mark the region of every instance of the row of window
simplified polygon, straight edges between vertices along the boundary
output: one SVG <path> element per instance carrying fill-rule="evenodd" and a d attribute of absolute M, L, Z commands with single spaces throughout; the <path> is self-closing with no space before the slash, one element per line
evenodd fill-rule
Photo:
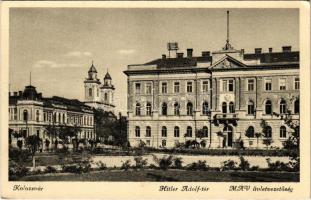
<path fill-rule="evenodd" d="M 255 79 L 248 79 L 247 84 L 247 90 L 250 91 L 254 91 L 255 89 Z M 285 90 L 287 89 L 286 86 L 287 79 L 285 78 L 280 78 L 279 81 L 279 90 Z M 272 79 L 265 79 L 264 84 L 265 84 L 265 88 L 264 86 L 265 91 L 271 91 L 272 89 Z M 300 88 L 300 79 L 299 77 L 295 77 L 294 80 L 294 88 L 295 90 L 299 90 Z"/>
<path fill-rule="evenodd" d="M 232 79 L 224 79 L 223 81 L 222 79 L 222 84 L 221 91 L 226 92 L 233 92 L 234 90 L 234 80 Z M 267 91 L 271 91 L 273 87 L 272 86 L 272 79 L 268 78 L 266 78 L 264 84 L 264 89 Z M 247 79 L 247 90 L 250 91 L 254 91 L 255 89 L 255 79 Z M 285 78 L 280 78 L 279 81 L 279 90 L 287 90 L 286 85 L 287 79 Z M 166 82 L 161 82 L 161 88 L 160 93 L 164 94 L 168 93 L 168 83 Z M 192 93 L 193 91 L 193 81 L 187 81 L 186 84 L 186 92 L 188 93 Z M 209 83 L 207 80 L 203 81 L 202 82 L 202 86 L 201 91 L 204 92 L 208 92 L 209 88 Z M 146 83 L 145 86 L 145 94 L 152 94 L 152 83 Z M 295 91 L 300 89 L 300 81 L 299 77 L 295 77 L 294 80 L 294 87 Z M 180 93 L 180 82 L 174 82 L 173 93 Z M 139 94 L 143 92 L 142 91 L 141 83 L 135 83 L 135 94 Z"/>
<path fill-rule="evenodd" d="M 163 102 L 161 106 L 161 114 L 166 116 L 168 113 L 168 106 L 166 102 Z M 187 110 L 187 114 L 188 116 L 192 116 L 193 114 L 193 104 L 190 102 L 188 102 L 186 106 Z M 203 102 L 202 107 L 202 114 L 204 115 L 208 115 L 209 109 L 208 104 L 207 102 Z M 175 102 L 173 106 L 174 106 L 174 114 L 175 116 L 179 116 L 180 114 L 180 106 L 178 102 Z M 146 115 L 151 116 L 152 114 L 152 108 L 151 103 L 147 102 L 146 107 Z M 141 114 L 141 104 L 139 103 L 137 103 L 135 109 L 135 114 L 136 116 L 140 116 Z"/>
<path fill-rule="evenodd" d="M 230 101 L 228 105 L 227 102 L 223 102 L 222 105 L 222 113 L 235 113 L 235 104 Z M 273 112 L 273 108 L 272 101 L 268 99 L 265 103 L 265 114 L 272 114 Z M 287 109 L 286 100 L 282 99 L 279 104 L 279 114 L 283 114 L 287 113 Z M 255 105 L 253 101 L 249 101 L 247 105 L 247 114 L 252 115 L 256 114 L 255 113 Z M 202 114 L 204 115 L 208 115 L 209 111 L 209 106 L 207 102 L 203 102 L 202 107 Z M 178 102 L 175 102 L 173 106 L 174 110 L 174 115 L 179 117 L 180 113 L 180 106 Z M 187 111 L 187 115 L 189 116 L 193 115 L 193 104 L 189 101 L 186 106 Z M 165 116 L 167 115 L 168 106 L 166 102 L 163 102 L 161 106 L 161 114 Z M 151 103 L 147 102 L 146 107 L 146 115 L 152 116 L 152 108 Z M 141 113 L 141 104 L 137 102 L 135 110 L 135 115 L 140 117 Z M 294 101 L 294 114 L 298 114 L 299 112 L 299 99 L 298 99 Z"/>
<path fill-rule="evenodd" d="M 246 136 L 250 138 L 252 138 L 256 137 L 255 135 L 255 131 L 253 126 L 249 126 L 247 130 L 246 131 Z M 282 138 L 286 138 L 287 136 L 287 130 L 285 126 L 281 126 L 279 130 L 279 137 Z M 265 127 L 265 132 L 263 136 L 267 138 L 271 138 L 272 136 L 272 128 L 270 126 L 266 126 L 268 127 Z"/>
<path fill-rule="evenodd" d="M 73 116 L 67 117 L 67 121 L 66 118 L 66 117 L 64 113 L 54 113 L 52 118 L 52 113 L 50 113 L 44 112 L 44 122 L 51 122 L 64 123 L 68 123 L 82 125 L 93 125 L 92 117 L 90 116 L 82 116 L 84 117 Z M 24 109 L 26 110 L 23 110 L 23 121 L 28 121 L 29 119 L 29 117 L 28 110 Z M 40 111 L 38 110 L 36 110 L 36 121 L 39 122 L 40 120 Z"/>
<path fill-rule="evenodd" d="M 255 135 L 255 131 L 253 126 L 249 126 L 246 131 L 246 135 L 248 138 L 252 138 L 256 137 Z M 279 135 L 280 138 L 286 138 L 287 136 L 287 130 L 285 126 L 281 126 L 280 128 Z M 263 136 L 267 138 L 271 138 L 272 136 L 272 129 L 269 125 L 265 128 L 265 132 Z M 192 137 L 193 133 L 192 135 L 193 130 L 191 126 L 188 126 L 186 130 L 186 135 L 185 133 L 184 137 Z M 203 126 L 202 131 L 202 138 L 208 137 L 208 130 L 207 126 Z M 152 133 L 151 132 L 151 127 L 149 126 L 147 126 L 145 130 L 145 137 L 151 137 Z M 166 126 L 162 126 L 161 131 L 161 136 L 163 137 L 167 137 L 167 128 Z M 177 126 L 175 126 L 174 129 L 174 137 L 180 137 L 180 128 Z M 136 126 L 135 129 L 135 137 L 141 137 L 141 130 L 139 126 Z M 224 132 L 232 132 L 232 129 L 224 129 Z"/>
<path fill-rule="evenodd" d="M 186 130 L 186 134 L 183 136 L 188 137 L 192 137 L 192 133 L 193 131 L 191 126 L 188 126 Z M 163 137 L 167 137 L 167 128 L 166 126 L 162 126 L 161 131 L 161 136 Z M 180 128 L 177 126 L 175 126 L 174 129 L 174 137 L 180 137 Z M 147 126 L 145 132 L 145 137 L 151 137 L 151 127 L 149 126 Z M 135 135 L 136 137 L 140 137 L 141 135 L 141 131 L 139 126 L 136 126 L 135 129 Z M 202 131 L 203 134 L 202 137 L 208 137 L 208 128 L 205 126 L 203 126 Z"/>
<path fill-rule="evenodd" d="M 175 82 L 174 83 L 173 92 L 176 93 L 180 93 L 181 91 L 181 83 L 177 81 Z M 161 93 L 164 94 L 168 93 L 168 83 L 166 82 L 161 82 Z M 188 93 L 192 93 L 193 91 L 193 81 L 188 81 L 186 84 L 186 92 Z M 152 94 L 152 83 L 146 83 L 145 86 L 145 94 Z M 202 92 L 208 92 L 209 88 L 209 84 L 207 80 L 203 81 L 202 82 Z M 141 83 L 135 83 L 135 94 L 139 94 L 143 92 L 142 91 Z"/>

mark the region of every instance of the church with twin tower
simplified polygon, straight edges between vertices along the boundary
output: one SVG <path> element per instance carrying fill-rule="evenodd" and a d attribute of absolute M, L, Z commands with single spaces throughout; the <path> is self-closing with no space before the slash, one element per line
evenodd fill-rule
<path fill-rule="evenodd" d="M 85 80 L 84 82 L 85 92 L 85 104 L 92 107 L 96 109 L 101 109 L 105 111 L 114 113 L 114 107 L 115 109 L 114 100 L 114 92 L 115 88 L 112 84 L 112 79 L 108 71 L 108 70 L 104 77 L 103 82 L 102 84 L 100 80 L 97 76 L 97 71 L 92 61 L 92 64 L 88 72 L 88 76 Z"/>

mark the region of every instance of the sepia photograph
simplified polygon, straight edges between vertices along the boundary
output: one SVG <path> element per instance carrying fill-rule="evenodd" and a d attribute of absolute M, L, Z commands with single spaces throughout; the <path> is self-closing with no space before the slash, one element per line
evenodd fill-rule
<path fill-rule="evenodd" d="M 266 8 L 262 7 L 240 8 L 232 6 L 217 7 L 108 7 L 43 7 L 13 7 L 8 8 L 8 34 L 7 97 L 7 108 L 1 107 L 2 112 L 7 111 L 6 141 L 1 141 L 8 155 L 6 163 L 8 181 L 13 184 L 12 191 L 40 191 L 41 183 L 66 182 L 84 183 L 95 182 L 117 182 L 149 184 L 159 181 L 156 191 L 192 191 L 206 193 L 211 189 L 202 183 L 233 183 L 225 191 L 275 192 L 285 194 L 295 192 L 290 183 L 300 184 L 301 180 L 301 159 L 306 159 L 304 163 L 309 162 L 309 158 L 301 158 L 301 135 L 310 133 L 309 126 L 304 125 L 304 129 L 300 129 L 303 112 L 310 112 L 301 106 L 301 88 L 303 84 L 302 77 L 301 53 L 303 48 L 301 41 L 301 11 L 298 7 Z M 169 185 L 174 182 L 189 183 L 181 186 Z M 260 185 L 233 185 L 237 183 L 256 183 Z M 273 185 L 265 183 L 279 183 Z"/>

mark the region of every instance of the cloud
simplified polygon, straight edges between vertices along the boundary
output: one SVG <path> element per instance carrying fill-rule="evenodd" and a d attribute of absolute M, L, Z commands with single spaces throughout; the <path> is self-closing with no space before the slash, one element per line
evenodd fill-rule
<path fill-rule="evenodd" d="M 119 55 L 120 54 L 127 55 L 135 53 L 135 50 L 133 49 L 122 49 L 118 50 Z"/>
<path fill-rule="evenodd" d="M 80 64 L 68 63 L 57 63 L 53 61 L 45 60 L 41 60 L 37 61 L 34 65 L 34 68 L 69 68 L 84 67 Z"/>
<path fill-rule="evenodd" d="M 87 51 L 84 52 L 80 51 L 71 51 L 73 52 L 69 52 L 64 55 L 67 57 L 81 57 L 85 56 L 83 57 L 88 57 L 92 56 L 92 53 Z"/>

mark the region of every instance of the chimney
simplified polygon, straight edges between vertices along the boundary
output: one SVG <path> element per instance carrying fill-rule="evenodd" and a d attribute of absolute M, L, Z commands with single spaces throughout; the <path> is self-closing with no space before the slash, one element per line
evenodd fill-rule
<path fill-rule="evenodd" d="M 262 50 L 262 48 L 255 48 L 255 54 L 261 54 Z"/>
<path fill-rule="evenodd" d="M 176 53 L 176 57 L 179 58 L 183 58 L 183 53 Z"/>
<path fill-rule="evenodd" d="M 202 51 L 202 57 L 209 57 L 210 55 L 210 51 Z"/>
<path fill-rule="evenodd" d="M 193 49 L 192 48 L 188 48 L 187 51 L 187 56 L 188 58 L 192 58 L 193 54 Z"/>
<path fill-rule="evenodd" d="M 14 96 L 18 96 L 18 92 L 14 92 Z"/>
<path fill-rule="evenodd" d="M 22 94 L 22 91 L 19 91 L 19 95 L 21 98 Z"/>
<path fill-rule="evenodd" d="M 270 46 L 269 51 L 269 53 L 272 53 L 273 50 Z"/>
<path fill-rule="evenodd" d="M 166 59 L 166 54 L 162 54 L 162 59 Z"/>
<path fill-rule="evenodd" d="M 283 46 L 282 48 L 283 52 L 291 52 L 291 46 Z"/>

